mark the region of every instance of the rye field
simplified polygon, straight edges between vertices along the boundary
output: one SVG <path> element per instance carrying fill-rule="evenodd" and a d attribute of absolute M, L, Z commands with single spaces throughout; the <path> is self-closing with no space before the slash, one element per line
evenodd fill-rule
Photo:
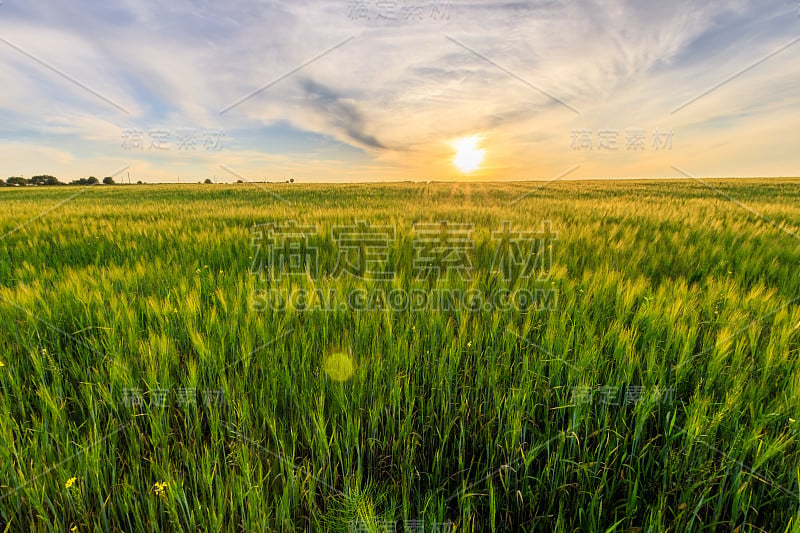
<path fill-rule="evenodd" d="M 407 532 L 566 531 L 800 531 L 800 179 L 614 181 L 497 184 L 477 183 L 162 185 L 4 188 L 0 197 L 0 531 L 403 531 Z"/>

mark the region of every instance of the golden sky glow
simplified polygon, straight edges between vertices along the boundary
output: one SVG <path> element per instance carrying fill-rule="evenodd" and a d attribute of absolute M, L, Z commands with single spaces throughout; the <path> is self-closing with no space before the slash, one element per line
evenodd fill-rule
<path fill-rule="evenodd" d="M 495 180 L 553 179 L 568 171 L 568 178 L 680 177 L 674 166 L 696 176 L 791 176 L 800 172 L 796 127 L 800 122 L 800 46 L 796 6 L 778 3 L 683 0 L 669 3 L 640 0 L 611 0 L 600 5 L 569 2 L 494 3 L 473 1 L 443 2 L 448 12 L 428 9 L 414 19 L 375 12 L 391 2 L 365 2 L 369 10 L 354 12 L 353 3 L 336 0 L 198 5 L 187 0 L 123 2 L 113 8 L 94 0 L 77 17 L 65 3 L 48 1 L 3 3 L 0 21 L 0 73 L 13 83 L 0 84 L 0 177 L 52 174 L 63 180 L 109 175 L 124 167 L 134 181 L 268 181 Z"/>

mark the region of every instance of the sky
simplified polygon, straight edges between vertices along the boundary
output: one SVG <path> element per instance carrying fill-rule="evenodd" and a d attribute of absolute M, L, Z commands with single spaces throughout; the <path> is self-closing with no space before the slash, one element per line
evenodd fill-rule
<path fill-rule="evenodd" d="M 184 182 L 282 181 L 292 178 L 297 182 L 526 180 L 800 175 L 800 5 L 795 1 L 475 1 L 401 0 L 254 2 L 83 0 L 78 2 L 1 0 L 0 17 L 0 177 L 51 174 L 66 182 L 82 177 L 114 175 L 117 181 Z M 453 163 L 466 158 L 479 163 L 467 171 Z M 457 154 L 463 145 L 481 153 Z"/>

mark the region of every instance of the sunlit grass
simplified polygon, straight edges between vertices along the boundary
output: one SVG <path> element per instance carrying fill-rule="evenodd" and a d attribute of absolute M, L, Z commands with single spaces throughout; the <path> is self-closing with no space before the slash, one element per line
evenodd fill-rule
<path fill-rule="evenodd" d="M 426 184 L 306 186 L 156 186 L 95 188 L 20 229 L 16 228 L 64 199 L 63 189 L 0 189 L 0 233 L 6 234 L 0 256 L 0 523 L 17 530 L 347 531 L 355 519 L 376 530 L 385 521 L 423 520 L 427 531 L 450 520 L 458 531 L 608 530 L 796 530 L 800 514 L 797 432 L 800 428 L 800 242 L 788 232 L 800 229 L 800 181 L 714 181 L 723 192 L 779 224 L 779 228 L 694 182 L 553 183 L 513 203 L 533 185 Z M 453 309 L 439 312 L 256 310 L 249 299 L 261 282 L 252 274 L 251 226 L 276 219 L 317 226 L 323 271 L 336 264 L 331 228 L 361 220 L 397 228 L 392 260 L 404 265 L 412 255 L 413 223 L 443 221 L 474 224 L 474 280 L 447 282 L 446 286 L 493 287 L 491 233 L 507 220 L 515 227 L 536 230 L 547 219 L 558 234 L 549 285 L 559 290 L 556 308 L 545 312 Z M 370 282 L 325 278 L 292 285 L 347 291 Z M 425 286 L 400 268 L 393 287 Z M 578 391 L 591 391 L 592 401 L 579 401 Z"/>

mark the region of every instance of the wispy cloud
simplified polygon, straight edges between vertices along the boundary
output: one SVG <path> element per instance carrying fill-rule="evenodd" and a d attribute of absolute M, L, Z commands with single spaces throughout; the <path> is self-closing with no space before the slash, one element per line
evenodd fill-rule
<path fill-rule="evenodd" d="M 207 177 L 223 163 L 251 175 L 291 174 L 306 179 L 451 179 L 459 177 L 450 162 L 450 139 L 480 132 L 487 148 L 486 166 L 478 177 L 497 179 L 546 178 L 577 164 L 576 177 L 671 175 L 673 161 L 704 175 L 791 174 L 799 165 L 794 144 L 788 140 L 800 114 L 798 45 L 757 62 L 799 35 L 796 7 L 786 2 L 608 1 L 550 2 L 437 2 L 449 8 L 438 20 L 404 20 L 401 10 L 384 19 L 358 17 L 347 0 L 242 3 L 123 1 L 112 6 L 93 0 L 78 12 L 56 2 L 6 3 L 0 8 L 0 37 L 39 60 L 34 60 L 8 45 L 0 48 L 0 95 L 5 175 L 51 172 L 89 175 L 120 162 L 149 179 L 173 180 L 177 174 Z M 226 131 L 226 145 L 222 153 L 125 153 L 119 148 L 122 129 L 214 128 Z M 582 129 L 673 128 L 676 137 L 671 153 L 581 152 L 570 147 L 570 131 Z M 291 73 L 222 116 L 218 110 L 287 73 Z M 339 42 L 345 45 L 313 62 L 303 64 Z M 670 113 L 693 97 L 691 105 Z M 477 55 L 453 42 L 466 43 Z M 580 110 L 579 116 L 560 102 Z"/>

